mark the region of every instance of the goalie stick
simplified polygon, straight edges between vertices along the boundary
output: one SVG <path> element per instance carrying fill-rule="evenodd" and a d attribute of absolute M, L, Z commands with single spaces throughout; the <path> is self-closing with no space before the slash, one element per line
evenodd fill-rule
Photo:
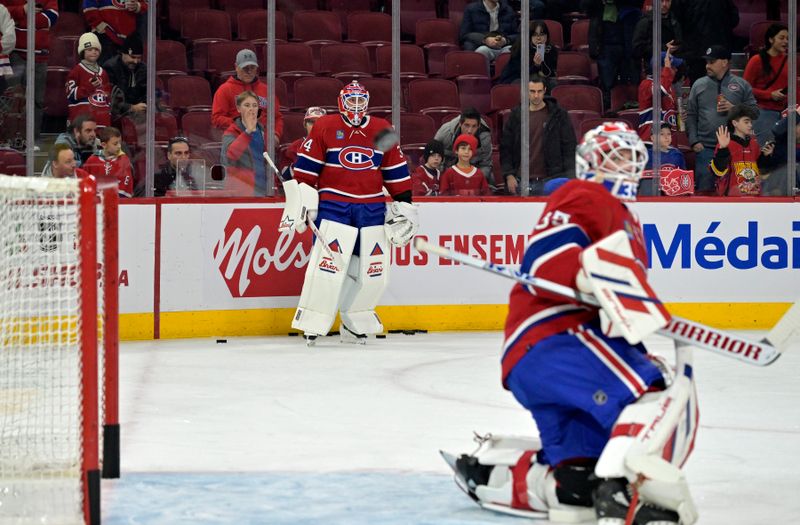
<path fill-rule="evenodd" d="M 307 216 L 307 224 L 315 236 L 320 240 L 323 249 L 327 255 L 341 267 L 341 259 L 337 257 L 331 249 L 326 239 L 317 227 L 312 219 Z M 262 155 L 275 173 L 282 184 L 284 182 L 278 169 L 267 152 L 265 151 Z"/>
<path fill-rule="evenodd" d="M 668 325 L 656 332 L 678 342 L 700 348 L 756 366 L 767 366 L 776 360 L 790 338 L 800 328 L 800 307 L 796 302 L 762 341 L 758 342 L 690 320 L 673 316 Z M 583 293 L 568 286 L 532 276 L 522 272 L 437 245 L 418 237 L 414 241 L 415 248 L 421 252 L 425 252 L 508 278 L 541 290 L 547 291 L 592 307 L 599 307 L 599 303 L 593 295 Z"/>

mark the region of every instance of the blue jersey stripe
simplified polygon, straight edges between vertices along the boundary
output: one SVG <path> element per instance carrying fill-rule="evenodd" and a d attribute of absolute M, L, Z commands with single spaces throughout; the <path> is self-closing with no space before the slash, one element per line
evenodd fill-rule
<path fill-rule="evenodd" d="M 384 180 L 388 182 L 396 182 L 410 177 L 407 164 L 404 163 L 395 167 L 381 170 Z"/>
<path fill-rule="evenodd" d="M 569 224 L 551 229 L 536 235 L 526 249 L 520 269 L 524 273 L 529 273 L 532 265 L 536 259 L 566 244 L 575 244 L 584 248 L 591 243 L 590 239 L 579 225 Z"/>
<path fill-rule="evenodd" d="M 294 170 L 299 170 L 304 172 L 311 173 L 318 175 L 322 171 L 323 165 L 319 163 L 314 160 L 302 155 L 298 155 L 297 159 L 294 166 Z"/>

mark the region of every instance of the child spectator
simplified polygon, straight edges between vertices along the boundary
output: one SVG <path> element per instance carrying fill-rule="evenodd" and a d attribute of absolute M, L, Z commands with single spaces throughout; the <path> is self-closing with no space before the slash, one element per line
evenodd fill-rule
<path fill-rule="evenodd" d="M 672 142 L 672 132 L 671 125 L 666 122 L 662 122 L 660 126 L 660 131 L 658 139 L 658 145 L 660 153 L 660 161 L 661 169 L 670 168 L 675 168 L 686 169 L 686 165 L 684 156 L 682 152 L 676 148 L 671 146 Z M 652 169 L 652 155 L 653 147 L 651 143 L 646 145 L 648 151 L 649 157 L 646 165 L 646 169 Z"/>
<path fill-rule="evenodd" d="M 470 164 L 470 160 L 478 147 L 477 139 L 473 135 L 463 134 L 458 136 L 454 144 L 454 150 L 458 159 L 457 163 L 445 171 L 441 177 L 440 190 L 440 195 L 454 195 L 465 196 L 490 195 L 489 187 L 486 179 L 478 169 Z"/>
<path fill-rule="evenodd" d="M 133 171 L 131 163 L 128 157 L 122 149 L 121 132 L 116 128 L 108 126 L 99 131 L 102 150 L 88 159 L 83 167 L 88 173 L 97 176 L 115 176 L 119 183 L 118 193 L 122 197 L 133 197 Z"/>
<path fill-rule="evenodd" d="M 281 172 L 281 179 L 288 180 L 292 179 L 293 175 L 291 168 L 296 161 L 299 150 L 302 145 L 307 139 L 314 125 L 319 118 L 327 114 L 324 108 L 316 106 L 310 106 L 305 113 L 303 124 L 306 132 L 304 137 L 297 139 L 288 146 L 283 155 L 284 167 Z"/>
<path fill-rule="evenodd" d="M 439 187 L 441 172 L 440 167 L 442 163 L 444 155 L 444 147 L 442 143 L 436 140 L 432 140 L 425 146 L 422 157 L 424 164 L 417 167 L 412 174 L 412 192 L 414 196 L 435 196 L 439 194 Z"/>
<path fill-rule="evenodd" d="M 501 33 L 497 31 L 491 31 L 486 34 L 483 40 L 483 44 L 474 51 L 483 55 L 487 58 L 488 63 L 492 66 L 499 55 L 511 52 L 511 45 L 505 36 Z"/>
<path fill-rule="evenodd" d="M 96 36 L 92 33 L 83 33 L 78 42 L 78 52 L 81 60 L 69 73 L 66 83 L 66 91 L 69 108 L 68 117 L 70 121 L 74 120 L 79 114 L 88 113 L 92 115 L 98 127 L 111 125 L 110 107 L 109 100 L 111 91 L 111 87 L 108 75 L 98 63 L 101 50 L 101 46 Z"/>
<path fill-rule="evenodd" d="M 727 125 L 720 126 L 716 132 L 717 144 L 714 156 L 711 163 L 711 170 L 717 177 L 717 194 L 725 196 L 759 196 L 761 192 L 761 180 L 760 169 L 763 169 L 765 157 L 771 155 L 774 149 L 774 144 L 768 144 L 760 152 L 757 140 L 752 134 L 753 128 L 753 122 L 757 117 L 757 113 L 748 105 L 736 105 L 728 113 Z"/>
<path fill-rule="evenodd" d="M 674 57 L 668 52 L 662 52 L 661 57 L 662 70 L 661 75 L 661 117 L 660 122 L 668 123 L 673 131 L 678 131 L 678 100 L 681 95 L 680 90 L 676 90 L 677 83 L 681 81 L 683 74 L 678 72 L 678 68 L 682 66 L 683 62 L 680 58 Z M 639 121 L 638 134 L 643 141 L 650 141 L 653 121 L 653 74 L 649 74 L 639 85 L 638 93 L 639 113 Z M 648 74 L 652 72 L 653 62 L 651 58 Z"/>

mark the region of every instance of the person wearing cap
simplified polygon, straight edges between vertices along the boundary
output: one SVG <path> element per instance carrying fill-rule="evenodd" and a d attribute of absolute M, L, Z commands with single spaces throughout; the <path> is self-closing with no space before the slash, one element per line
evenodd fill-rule
<path fill-rule="evenodd" d="M 146 12 L 148 8 L 148 2 L 144 0 L 82 0 L 83 16 L 94 33 L 98 35 L 103 48 L 100 59 L 101 64 L 112 58 L 123 45 L 126 37 L 134 33 L 137 27 L 137 16 Z"/>
<path fill-rule="evenodd" d="M 729 72 L 731 53 L 727 48 L 720 46 L 710 46 L 704 55 L 707 75 L 693 83 L 687 103 L 686 122 L 689 143 L 696 154 L 695 161 L 695 193 L 702 195 L 716 195 L 715 183 L 716 178 L 709 169 L 717 142 L 716 133 L 719 127 L 727 124 L 728 110 L 737 105 L 751 106 L 757 119 L 759 110 L 750 84 L 741 77 L 733 75 Z"/>
<path fill-rule="evenodd" d="M 237 53 L 235 64 L 236 75 L 229 78 L 218 88 L 213 98 L 212 111 L 212 125 L 226 131 L 239 114 L 236 104 L 236 99 L 239 94 L 245 91 L 251 91 L 258 97 L 259 111 L 259 122 L 263 128 L 267 129 L 267 85 L 258 78 L 259 67 L 255 52 L 249 49 L 243 49 Z M 282 134 L 283 128 L 283 119 L 279 110 L 280 102 L 276 94 L 273 104 L 275 108 L 275 127 L 274 132 L 278 143 Z"/>
<path fill-rule="evenodd" d="M 78 53 L 81 61 L 71 69 L 66 81 L 66 88 L 68 104 L 68 118 L 70 122 L 80 114 L 87 113 L 92 115 L 98 127 L 102 127 L 111 125 L 110 101 L 111 86 L 108 75 L 98 63 L 101 50 L 101 45 L 95 33 L 84 33 L 78 40 Z"/>
<path fill-rule="evenodd" d="M 489 186 L 479 169 L 471 164 L 471 159 L 478 148 L 478 141 L 473 134 L 461 134 L 455 139 L 453 149 L 458 159 L 457 163 L 449 168 L 442 174 L 440 188 L 441 195 L 474 196 L 491 194 Z"/>
<path fill-rule="evenodd" d="M 680 84 L 683 78 L 683 72 L 678 70 L 683 64 L 683 60 L 673 56 L 668 52 L 662 52 L 661 57 L 661 117 L 660 122 L 665 122 L 669 124 L 673 132 L 678 130 L 678 100 L 681 95 Z M 639 121 L 638 134 L 643 141 L 650 141 L 652 133 L 653 115 L 652 111 L 653 101 L 653 94 L 652 59 L 649 63 L 648 76 L 640 82 L 638 91 Z"/>
<path fill-rule="evenodd" d="M 57 0 L 37 0 L 34 8 L 35 38 L 34 45 L 34 141 L 39 141 L 44 105 L 44 99 L 46 86 L 49 51 L 51 38 L 50 31 L 59 18 L 59 5 Z M 16 31 L 16 44 L 9 58 L 10 63 L 13 70 L 13 75 L 7 79 L 9 86 L 24 91 L 26 87 L 27 77 L 28 0 L 3 0 L 2 4 L 7 8 L 13 20 Z M 34 149 L 38 150 L 38 145 Z"/>
<path fill-rule="evenodd" d="M 425 145 L 422 156 L 424 163 L 417 167 L 412 174 L 412 194 L 415 196 L 435 196 L 439 194 L 439 188 L 441 172 L 440 167 L 442 164 L 444 156 L 444 145 L 435 139 Z"/>
<path fill-rule="evenodd" d="M 307 109 L 304 118 L 303 123 L 305 130 L 305 136 L 294 141 L 287 147 L 283 154 L 284 167 L 281 172 L 281 178 L 284 180 L 290 180 L 293 176 L 291 167 L 296 162 L 298 153 L 301 146 L 307 139 L 316 121 L 327 113 L 325 109 L 317 106 L 312 106 Z"/>
<path fill-rule="evenodd" d="M 112 85 L 111 110 L 113 116 L 129 116 L 137 121 L 143 120 L 146 108 L 146 80 L 147 76 L 146 67 L 142 62 L 143 54 L 143 44 L 137 32 L 127 36 L 119 50 L 119 53 L 104 63 L 103 68 L 106 72 Z"/>

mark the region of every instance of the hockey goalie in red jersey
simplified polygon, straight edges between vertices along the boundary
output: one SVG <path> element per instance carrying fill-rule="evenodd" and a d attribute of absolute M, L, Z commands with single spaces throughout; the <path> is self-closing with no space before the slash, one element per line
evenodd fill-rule
<path fill-rule="evenodd" d="M 369 92 L 355 80 L 341 90 L 338 102 L 339 113 L 320 117 L 298 151 L 297 159 L 292 169 L 293 179 L 284 184 L 286 205 L 279 229 L 304 231 L 308 220 L 314 221 L 328 247 L 322 247 L 320 238 L 316 239 L 308 265 L 298 307 L 291 326 L 303 332 L 309 344 L 330 330 L 338 309 L 342 323 L 340 331 L 343 341 L 363 343 L 367 335 L 382 332 L 384 327 L 374 310 L 387 283 L 391 246 L 408 244 L 417 230 L 417 211 L 411 200 L 411 180 L 407 164 L 390 125 L 386 120 L 367 115 Z M 387 204 L 387 192 L 391 199 Z"/>
<path fill-rule="evenodd" d="M 689 525 L 696 520 L 696 511 L 680 468 L 692 450 L 697 426 L 697 406 L 691 367 L 676 360 L 676 371 L 648 354 L 640 340 L 667 324 L 670 317 L 646 281 L 647 254 L 639 222 L 624 202 L 635 200 L 639 181 L 647 160 L 647 150 L 637 134 L 624 123 L 608 123 L 589 131 L 576 150 L 576 177 L 553 192 L 533 231 L 521 262 L 521 272 L 596 296 L 601 308 L 590 307 L 519 283 L 511 291 L 502 358 L 502 382 L 532 415 L 539 431 L 538 438 L 485 437 L 474 454 L 444 457 L 455 471 L 457 483 L 482 507 L 504 513 L 573 522 L 596 519 L 603 525 Z"/>

